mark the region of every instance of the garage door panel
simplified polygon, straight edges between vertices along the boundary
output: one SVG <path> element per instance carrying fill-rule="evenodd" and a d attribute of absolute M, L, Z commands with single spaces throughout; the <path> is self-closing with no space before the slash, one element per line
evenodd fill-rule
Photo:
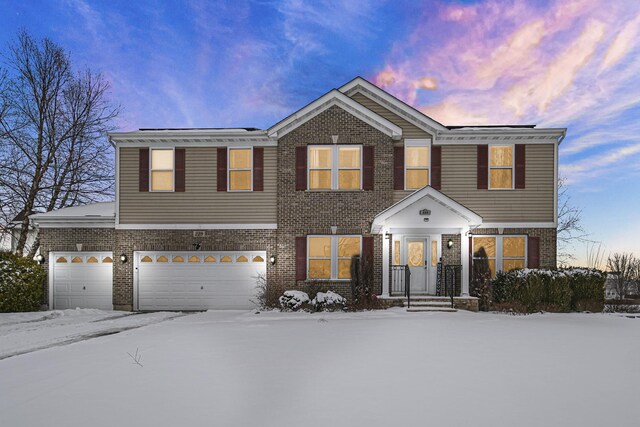
<path fill-rule="evenodd" d="M 74 252 L 72 253 L 52 253 L 53 283 L 52 288 L 53 296 L 52 301 L 54 309 L 93 308 L 108 310 L 113 309 L 112 302 L 113 274 L 112 252 Z"/>
<path fill-rule="evenodd" d="M 266 273 L 266 253 L 262 251 L 227 251 L 223 252 L 136 252 L 137 278 L 137 292 L 138 308 L 142 310 L 198 310 L 223 308 L 240 309 L 253 308 L 258 275 Z M 217 262 L 204 262 L 204 260 L 213 258 Z M 219 262 L 223 259 L 230 259 L 232 262 Z M 157 262 L 158 259 L 166 259 L 168 262 Z M 237 262 L 246 258 L 249 262 Z M 199 262 L 186 262 L 189 260 L 199 260 Z M 142 262 L 143 258 L 153 262 Z M 184 262 L 175 262 L 180 258 Z"/>

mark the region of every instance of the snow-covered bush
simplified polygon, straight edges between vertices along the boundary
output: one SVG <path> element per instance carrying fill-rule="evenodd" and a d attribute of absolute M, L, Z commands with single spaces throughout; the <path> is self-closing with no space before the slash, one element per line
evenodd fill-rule
<path fill-rule="evenodd" d="M 0 312 L 11 312 L 34 311 L 39 310 L 42 302 L 43 281 L 45 277 L 45 271 L 36 261 L 3 251 L 0 255 Z"/>
<path fill-rule="evenodd" d="M 499 272 L 491 284 L 492 298 L 495 309 L 507 309 L 519 312 L 550 311 L 555 312 L 582 311 L 602 311 L 604 300 L 604 282 L 606 278 L 605 274 L 597 270 L 572 268 L 560 270 L 536 269 L 526 269 L 507 272 Z"/>
<path fill-rule="evenodd" d="M 345 298 L 338 294 L 332 291 L 328 291 L 326 292 L 318 292 L 315 298 L 311 301 L 311 305 L 313 306 L 316 311 L 328 311 L 343 310 L 347 302 Z"/>
<path fill-rule="evenodd" d="M 310 302 L 308 294 L 304 292 L 295 290 L 287 290 L 279 299 L 280 304 L 283 310 L 287 310 L 296 311 L 302 308 Z"/>

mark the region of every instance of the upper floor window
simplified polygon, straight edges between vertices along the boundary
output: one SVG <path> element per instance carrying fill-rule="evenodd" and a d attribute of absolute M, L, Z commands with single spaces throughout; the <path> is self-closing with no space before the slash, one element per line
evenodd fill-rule
<path fill-rule="evenodd" d="M 429 154 L 429 147 L 425 141 L 419 140 L 412 141 L 408 139 L 405 143 L 405 190 L 414 190 L 419 189 L 429 184 L 429 167 L 430 163 Z"/>
<path fill-rule="evenodd" d="M 494 278 L 497 271 L 507 271 L 525 268 L 526 264 L 526 236 L 473 236 L 473 262 L 476 263 L 486 261 L 491 277 Z"/>
<path fill-rule="evenodd" d="M 362 146 L 358 145 L 347 145 L 317 146 L 309 145 L 308 150 L 308 189 L 313 190 L 350 190 L 362 188 Z"/>
<path fill-rule="evenodd" d="M 174 191 L 174 149 L 151 149 L 151 163 L 150 167 L 151 181 L 151 191 Z"/>
<path fill-rule="evenodd" d="M 228 169 L 229 189 L 231 191 L 252 191 L 252 162 L 253 156 L 251 148 L 229 148 L 229 165 Z"/>
<path fill-rule="evenodd" d="M 489 189 L 513 189 L 514 182 L 513 181 L 514 175 L 513 171 L 514 165 L 514 151 L 512 145 L 489 145 Z"/>
<path fill-rule="evenodd" d="M 307 243 L 308 252 L 307 277 L 310 279 L 331 279 L 344 280 L 351 279 L 351 264 L 353 256 L 358 256 L 361 254 L 362 242 L 361 236 L 307 236 Z"/>

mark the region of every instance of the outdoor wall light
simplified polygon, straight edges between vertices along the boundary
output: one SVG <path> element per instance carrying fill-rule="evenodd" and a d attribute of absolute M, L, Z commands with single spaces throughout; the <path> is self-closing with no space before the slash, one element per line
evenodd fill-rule
<path fill-rule="evenodd" d="M 126 263 L 128 259 L 127 255 L 123 253 L 123 254 L 120 255 L 120 260 L 122 263 Z"/>
<path fill-rule="evenodd" d="M 449 248 L 450 250 L 453 246 L 453 243 L 452 239 L 449 239 L 447 243 L 448 250 Z"/>
<path fill-rule="evenodd" d="M 271 265 L 275 265 L 276 261 L 276 257 L 273 255 L 271 255 L 269 259 L 269 261 Z"/>
<path fill-rule="evenodd" d="M 35 258 L 36 260 L 39 264 L 43 264 L 45 260 L 45 258 L 42 254 L 38 254 Z"/>

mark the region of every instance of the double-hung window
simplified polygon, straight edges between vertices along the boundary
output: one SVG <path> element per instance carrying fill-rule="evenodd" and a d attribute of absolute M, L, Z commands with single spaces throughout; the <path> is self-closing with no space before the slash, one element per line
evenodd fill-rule
<path fill-rule="evenodd" d="M 174 191 L 174 149 L 151 149 L 150 170 L 151 191 Z"/>
<path fill-rule="evenodd" d="M 429 164 L 429 147 L 427 141 L 421 140 L 405 140 L 405 190 L 412 190 L 420 189 L 429 184 L 430 171 Z"/>
<path fill-rule="evenodd" d="M 253 159 L 253 153 L 251 148 L 229 148 L 228 152 L 229 160 L 228 167 L 229 191 L 251 191 L 253 179 L 252 175 Z"/>
<path fill-rule="evenodd" d="M 309 279 L 342 280 L 347 280 L 351 278 L 351 267 L 352 257 L 361 255 L 362 240 L 361 236 L 307 236 L 307 276 Z"/>
<path fill-rule="evenodd" d="M 487 262 L 492 279 L 496 276 L 497 271 L 509 271 L 515 269 L 521 269 L 526 267 L 526 236 L 473 236 L 473 263 Z"/>
<path fill-rule="evenodd" d="M 489 145 L 489 189 L 514 189 L 514 147 L 511 145 Z"/>
<path fill-rule="evenodd" d="M 362 188 L 362 146 L 358 145 L 310 145 L 308 148 L 308 188 L 311 190 L 356 190 Z"/>

